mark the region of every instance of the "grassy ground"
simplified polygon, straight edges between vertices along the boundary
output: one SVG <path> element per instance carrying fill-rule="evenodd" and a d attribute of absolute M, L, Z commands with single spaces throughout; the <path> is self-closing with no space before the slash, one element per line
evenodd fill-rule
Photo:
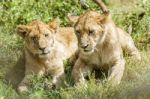
<path fill-rule="evenodd" d="M 60 0 L 54 1 L 56 0 L 46 0 L 42 2 L 38 0 L 22 0 L 24 1 L 16 0 L 12 0 L 5 2 L 0 2 L 0 99 L 18 99 L 22 98 L 41 99 L 80 99 L 78 98 L 85 99 L 117 99 L 115 98 L 122 99 L 149 99 L 150 97 L 150 38 L 150 4 L 149 0 L 123 0 L 127 2 L 122 2 L 122 5 L 116 2 L 121 0 L 115 0 L 115 4 L 113 3 L 108 3 L 115 22 L 117 25 L 130 32 L 133 30 L 131 34 L 137 46 L 140 50 L 142 55 L 142 62 L 139 62 L 131 58 L 126 56 L 126 68 L 123 79 L 120 85 L 113 87 L 108 83 L 105 82 L 105 80 L 101 81 L 98 84 L 95 80 L 93 76 L 91 76 L 87 87 L 83 87 L 77 88 L 72 85 L 72 81 L 70 76 L 71 66 L 66 65 L 67 75 L 68 87 L 58 90 L 48 90 L 44 88 L 43 82 L 47 78 L 39 78 L 35 77 L 33 80 L 34 85 L 26 95 L 18 95 L 15 91 L 11 86 L 4 83 L 4 77 L 5 73 L 13 67 L 16 63 L 21 54 L 23 42 L 15 33 L 15 29 L 16 25 L 21 24 L 25 24 L 29 22 L 34 19 L 38 19 L 47 22 L 55 17 L 60 17 L 62 21 L 62 25 L 68 25 L 67 18 L 66 19 L 67 13 L 80 14 L 86 10 L 81 9 L 79 4 L 74 0 L 71 1 L 67 0 L 66 1 Z M 90 7 L 89 9 L 93 9 L 100 10 L 96 5 L 92 4 L 90 0 L 87 0 Z"/>

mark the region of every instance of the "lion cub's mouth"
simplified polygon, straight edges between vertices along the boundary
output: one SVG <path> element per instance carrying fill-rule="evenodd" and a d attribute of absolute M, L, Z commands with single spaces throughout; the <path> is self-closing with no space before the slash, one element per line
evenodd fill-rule
<path fill-rule="evenodd" d="M 48 52 L 43 52 L 39 55 L 46 55 L 50 53 L 50 51 L 46 51 Z"/>
<path fill-rule="evenodd" d="M 93 50 L 90 50 L 84 49 L 84 52 L 91 52 Z"/>
<path fill-rule="evenodd" d="M 94 50 L 91 48 L 87 49 L 83 49 L 81 50 L 85 53 L 92 53 Z"/>

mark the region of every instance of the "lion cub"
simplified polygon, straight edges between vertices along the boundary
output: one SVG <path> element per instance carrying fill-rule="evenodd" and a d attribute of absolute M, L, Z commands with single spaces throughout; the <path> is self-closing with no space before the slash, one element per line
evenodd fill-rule
<path fill-rule="evenodd" d="M 136 47 L 135 46 L 133 41 L 130 35 L 121 29 L 115 26 L 114 22 L 112 21 L 110 13 L 100 14 L 94 11 L 88 11 L 80 16 L 80 17 L 75 16 L 73 17 L 69 16 L 70 21 L 74 22 L 75 24 L 74 26 L 78 40 L 78 44 L 80 52 L 79 53 L 79 57 L 76 62 L 73 69 L 72 74 L 73 77 L 76 83 L 76 84 L 80 84 L 85 82 L 85 81 L 84 77 L 88 75 L 93 69 L 98 69 L 102 71 L 103 72 L 105 72 L 108 77 L 108 80 L 110 80 L 115 84 L 119 84 L 123 75 L 125 67 L 125 61 L 123 57 L 123 54 L 122 49 L 128 51 L 129 53 L 130 54 L 134 56 L 140 60 L 141 58 L 140 54 Z"/>
<path fill-rule="evenodd" d="M 24 46 L 25 64 L 25 76 L 24 78 L 18 86 L 17 90 L 21 93 L 27 91 L 27 86 L 29 78 L 28 77 L 32 74 L 36 74 L 41 76 L 46 75 L 51 75 L 53 79 L 52 80 L 52 85 L 53 83 L 56 87 L 56 88 L 60 87 L 63 82 L 64 76 L 64 71 L 63 60 L 65 60 L 74 56 L 78 48 L 77 43 L 77 39 L 73 28 L 69 27 L 59 27 L 57 20 L 55 20 L 51 22 L 48 24 L 46 24 L 40 21 L 34 20 L 36 21 L 32 21 L 30 24 L 26 25 L 19 25 L 17 28 L 17 33 L 23 38 L 25 42 Z"/>

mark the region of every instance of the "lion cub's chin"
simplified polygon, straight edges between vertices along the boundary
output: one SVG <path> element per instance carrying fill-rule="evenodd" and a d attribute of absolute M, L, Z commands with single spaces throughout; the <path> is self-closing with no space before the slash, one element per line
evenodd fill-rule
<path fill-rule="evenodd" d="M 48 58 L 50 56 L 50 52 L 46 53 L 42 53 L 38 54 L 38 57 L 41 58 Z"/>
<path fill-rule="evenodd" d="M 94 51 L 94 49 L 88 50 L 80 49 L 81 53 L 85 55 L 91 55 Z"/>

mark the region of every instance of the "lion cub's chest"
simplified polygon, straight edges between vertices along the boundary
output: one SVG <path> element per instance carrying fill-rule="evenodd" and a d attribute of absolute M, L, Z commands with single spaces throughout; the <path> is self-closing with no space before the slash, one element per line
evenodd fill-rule
<path fill-rule="evenodd" d="M 53 74 L 53 72 L 57 71 L 58 69 L 63 67 L 63 55 L 59 53 L 56 53 L 52 58 L 52 56 L 47 60 L 46 60 L 44 65 L 45 71 L 46 73 Z"/>
<path fill-rule="evenodd" d="M 51 69 L 55 67 L 59 64 L 57 59 L 51 59 L 53 60 L 49 60 L 45 61 L 45 65 L 44 63 L 45 66 L 45 69 Z"/>
<path fill-rule="evenodd" d="M 88 60 L 88 63 L 89 65 L 94 67 L 95 68 L 108 68 L 111 64 L 110 65 L 111 61 L 111 55 L 110 58 L 107 52 L 107 54 L 103 52 L 102 53 L 100 52 L 95 52 L 93 53 L 89 56 L 87 60 Z"/>
<path fill-rule="evenodd" d="M 58 42 L 55 42 L 57 46 L 54 47 L 54 49 L 52 49 L 50 54 L 47 58 L 47 59 L 41 62 L 40 67 L 42 67 L 44 69 L 44 73 L 53 75 L 54 74 L 58 73 L 63 70 L 63 60 L 67 59 L 68 58 L 67 54 L 68 54 L 65 50 L 65 46 L 62 44 Z"/>

